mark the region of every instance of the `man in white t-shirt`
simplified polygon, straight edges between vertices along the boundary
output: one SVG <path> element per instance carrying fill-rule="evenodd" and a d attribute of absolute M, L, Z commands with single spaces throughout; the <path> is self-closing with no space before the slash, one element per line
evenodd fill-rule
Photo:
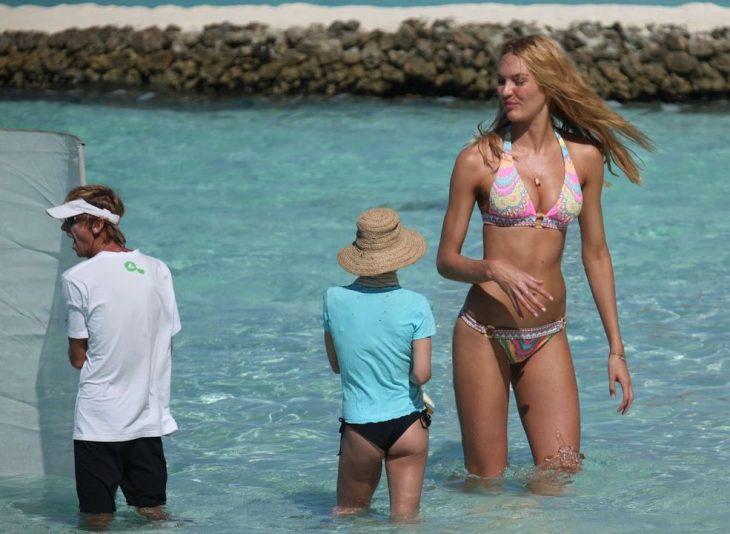
<path fill-rule="evenodd" d="M 64 204 L 48 209 L 48 214 L 63 221 L 61 228 L 73 241 L 73 248 L 78 256 L 87 259 L 62 274 L 62 287 L 67 310 L 70 365 L 81 370 L 73 431 L 76 485 L 81 511 L 91 526 L 104 527 L 110 522 L 116 509 L 114 496 L 120 486 L 128 503 L 149 519 L 165 519 L 167 471 L 161 437 L 175 432 L 178 427 L 170 412 L 170 394 L 172 337 L 181 329 L 170 270 L 160 260 L 126 248 L 126 240 L 118 225 L 124 210 L 123 202 L 112 189 L 101 185 L 79 186 L 70 191 Z"/>

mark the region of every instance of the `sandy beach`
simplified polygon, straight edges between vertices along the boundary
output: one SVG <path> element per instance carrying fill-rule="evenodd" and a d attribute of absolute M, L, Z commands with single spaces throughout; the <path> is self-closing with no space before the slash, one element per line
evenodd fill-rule
<path fill-rule="evenodd" d="M 327 25 L 336 20 L 359 20 L 363 30 L 381 29 L 387 31 L 394 31 L 403 20 L 411 18 L 430 20 L 449 18 L 458 23 L 488 23 L 507 24 L 514 20 L 532 22 L 557 28 L 564 28 L 576 21 L 595 21 L 610 25 L 618 21 L 625 25 L 644 26 L 651 23 L 681 25 L 692 31 L 706 31 L 717 27 L 730 26 L 730 8 L 711 3 L 690 3 L 674 7 L 629 5 L 565 5 L 561 4 L 511 5 L 490 3 L 474 4 L 461 4 L 400 8 L 389 8 L 360 5 L 329 7 L 298 3 L 276 6 L 260 5 L 214 6 L 203 5 L 188 8 L 169 5 L 152 8 L 139 7 L 102 6 L 90 3 L 70 5 L 66 4 L 48 7 L 26 5 L 17 7 L 0 5 L 0 30 L 31 30 L 53 32 L 75 27 L 80 28 L 108 25 L 129 26 L 141 28 L 174 24 L 186 31 L 197 31 L 209 24 L 227 22 L 238 25 L 259 22 L 279 29 L 321 23 Z"/>

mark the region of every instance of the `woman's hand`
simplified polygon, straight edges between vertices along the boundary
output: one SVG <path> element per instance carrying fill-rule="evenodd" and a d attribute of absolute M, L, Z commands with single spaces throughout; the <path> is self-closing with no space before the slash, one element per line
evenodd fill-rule
<path fill-rule="evenodd" d="M 504 261 L 494 260 L 488 260 L 489 278 L 497 282 L 503 291 L 508 295 L 519 317 L 524 318 L 523 309 L 536 317 L 540 311 L 547 311 L 541 298 L 553 300 L 553 296 L 542 287 L 543 281 L 534 277 Z"/>
<path fill-rule="evenodd" d="M 611 398 L 615 398 L 616 394 L 616 381 L 620 384 L 622 391 L 622 400 L 617 409 L 617 413 L 626 414 L 633 402 L 634 398 L 632 383 L 627 363 L 623 354 L 613 352 L 609 354 L 608 368 L 609 382 L 609 391 Z"/>

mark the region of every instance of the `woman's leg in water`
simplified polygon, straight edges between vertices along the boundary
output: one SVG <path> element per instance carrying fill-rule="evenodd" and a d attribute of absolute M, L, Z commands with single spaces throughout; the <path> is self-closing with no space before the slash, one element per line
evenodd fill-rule
<path fill-rule="evenodd" d="M 457 319 L 453 335 L 453 378 L 457 409 L 460 423 L 465 466 L 469 473 L 484 478 L 501 477 L 507 465 L 507 421 L 509 398 L 509 387 L 510 369 L 505 356 L 496 352 L 498 346 L 487 338 L 464 323 L 462 319 Z"/>
<path fill-rule="evenodd" d="M 578 393 L 575 374 L 565 329 L 557 334 L 523 364 L 513 367 L 512 372 L 513 385 L 519 413 L 530 445 L 535 465 L 545 469 L 553 469 L 569 473 L 579 472 L 582 456 L 580 452 L 580 415 Z"/>

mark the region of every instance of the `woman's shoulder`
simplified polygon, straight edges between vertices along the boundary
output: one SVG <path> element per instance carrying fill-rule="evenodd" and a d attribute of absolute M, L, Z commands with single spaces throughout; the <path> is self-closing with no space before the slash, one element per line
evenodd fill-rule
<path fill-rule="evenodd" d="M 567 133 L 560 132 L 564 139 L 576 172 L 581 179 L 581 185 L 585 186 L 588 181 L 598 180 L 597 183 L 602 182 L 603 178 L 604 156 L 600 146 L 596 141 L 573 133 Z"/>
<path fill-rule="evenodd" d="M 576 160 L 576 158 L 584 160 L 587 162 L 603 161 L 603 155 L 599 144 L 593 140 L 575 133 L 559 130 L 560 135 L 562 136 L 565 142 L 572 159 Z"/>
<path fill-rule="evenodd" d="M 487 171 L 495 172 L 500 163 L 500 158 L 496 156 L 485 139 L 476 139 L 459 152 L 456 161 L 456 168 L 468 174 L 482 176 Z"/>

